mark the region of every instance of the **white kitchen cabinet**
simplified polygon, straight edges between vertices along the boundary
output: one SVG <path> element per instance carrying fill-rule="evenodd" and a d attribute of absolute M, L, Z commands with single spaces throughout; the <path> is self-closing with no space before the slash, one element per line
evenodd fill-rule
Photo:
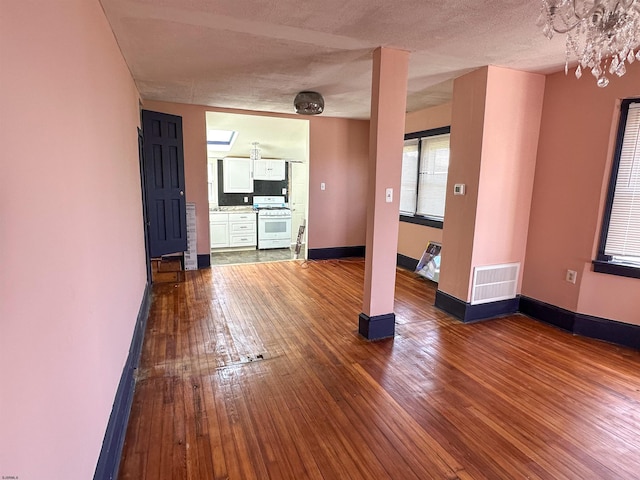
<path fill-rule="evenodd" d="M 211 249 L 229 247 L 230 238 L 229 233 L 229 214 L 221 212 L 210 212 L 210 239 Z"/>
<path fill-rule="evenodd" d="M 249 193 L 253 192 L 253 175 L 252 160 L 248 158 L 230 157 L 223 158 L 223 189 L 224 193 Z"/>
<path fill-rule="evenodd" d="M 229 213 L 229 247 L 251 246 L 256 247 L 257 241 L 256 214 L 252 212 L 242 213 Z"/>
<path fill-rule="evenodd" d="M 259 180 L 280 181 L 285 179 L 286 164 L 285 160 L 269 159 L 254 160 L 254 179 Z"/>
<path fill-rule="evenodd" d="M 211 249 L 216 249 L 234 247 L 257 247 L 257 229 L 256 222 L 257 220 L 255 212 L 210 212 L 210 237 Z"/>

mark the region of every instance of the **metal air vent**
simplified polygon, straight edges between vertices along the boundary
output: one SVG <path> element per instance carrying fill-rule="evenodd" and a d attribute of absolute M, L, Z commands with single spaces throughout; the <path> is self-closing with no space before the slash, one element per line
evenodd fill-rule
<path fill-rule="evenodd" d="M 479 304 L 508 299 L 515 298 L 519 273 L 520 263 L 512 263 L 498 265 L 475 267 L 473 279 L 471 304 Z"/>

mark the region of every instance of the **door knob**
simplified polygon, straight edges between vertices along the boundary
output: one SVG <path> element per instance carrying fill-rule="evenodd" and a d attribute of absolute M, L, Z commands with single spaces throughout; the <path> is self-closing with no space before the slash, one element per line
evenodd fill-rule
<path fill-rule="evenodd" d="M 184 196 L 184 192 L 182 191 L 180 191 L 180 196 Z"/>

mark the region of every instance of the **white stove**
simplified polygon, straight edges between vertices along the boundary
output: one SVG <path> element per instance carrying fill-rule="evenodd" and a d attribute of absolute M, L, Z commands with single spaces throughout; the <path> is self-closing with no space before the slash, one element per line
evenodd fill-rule
<path fill-rule="evenodd" d="M 258 216 L 275 217 L 290 217 L 291 213 L 290 209 L 286 208 L 265 208 L 261 209 L 258 209 Z"/>
<path fill-rule="evenodd" d="M 288 204 L 285 201 L 285 196 L 253 196 L 253 209 L 283 209 L 288 208 Z"/>
<path fill-rule="evenodd" d="M 254 196 L 253 201 L 253 206 L 258 212 L 258 249 L 291 248 L 291 211 L 285 202 L 285 196 Z"/>

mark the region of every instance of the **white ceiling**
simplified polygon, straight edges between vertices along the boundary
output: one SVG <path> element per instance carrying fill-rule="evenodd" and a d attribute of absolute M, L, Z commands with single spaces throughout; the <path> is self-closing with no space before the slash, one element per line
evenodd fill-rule
<path fill-rule="evenodd" d="M 262 158 L 277 158 L 292 161 L 304 162 L 308 161 L 309 122 L 305 116 L 298 119 L 282 118 L 263 116 L 234 114 L 218 112 L 206 112 L 206 119 L 207 129 L 214 129 L 236 131 L 238 135 L 230 151 L 208 151 L 208 158 L 222 158 L 226 156 L 241 157 L 249 157 L 253 141 L 258 143 Z"/>
<path fill-rule="evenodd" d="M 564 67 L 564 41 L 558 36 L 549 42 L 535 25 L 540 9 L 539 0 L 450 0 L 316 0 L 100 0 L 143 99 L 293 114 L 293 99 L 300 90 L 316 90 L 325 97 L 325 117 L 369 118 L 373 49 L 382 46 L 410 51 L 407 110 L 412 111 L 450 101 L 453 79 L 476 68 L 489 64 L 533 72 L 548 73 L 560 70 Z"/>

